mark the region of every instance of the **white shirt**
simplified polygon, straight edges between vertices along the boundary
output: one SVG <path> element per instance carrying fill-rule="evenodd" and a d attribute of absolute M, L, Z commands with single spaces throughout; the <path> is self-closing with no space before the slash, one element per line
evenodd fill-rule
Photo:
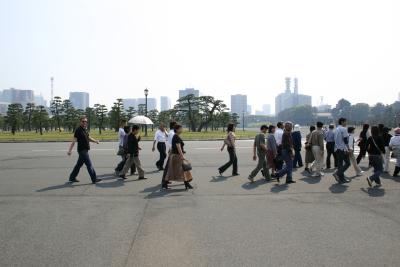
<path fill-rule="evenodd" d="M 349 137 L 349 144 L 348 144 L 350 149 L 354 151 L 355 142 L 353 134 L 350 134 Z"/>
<path fill-rule="evenodd" d="M 155 134 L 154 141 L 158 142 L 159 143 L 164 143 L 168 140 L 167 139 L 166 133 L 161 131 L 162 130 L 157 130 Z"/>
<path fill-rule="evenodd" d="M 122 147 L 123 145 L 124 138 L 126 134 L 123 128 L 119 128 L 119 134 L 118 132 L 119 140 L 119 146 Z"/>
<path fill-rule="evenodd" d="M 170 132 L 168 134 L 167 145 L 168 149 L 170 149 L 172 145 L 172 139 L 175 134 L 174 130 L 170 130 Z"/>
<path fill-rule="evenodd" d="M 389 144 L 390 147 L 400 146 L 400 136 L 398 135 L 396 135 L 392 137 Z"/>
<path fill-rule="evenodd" d="M 274 135 L 275 137 L 276 143 L 279 147 L 282 143 L 282 137 L 284 132 L 283 129 L 277 128 Z"/>

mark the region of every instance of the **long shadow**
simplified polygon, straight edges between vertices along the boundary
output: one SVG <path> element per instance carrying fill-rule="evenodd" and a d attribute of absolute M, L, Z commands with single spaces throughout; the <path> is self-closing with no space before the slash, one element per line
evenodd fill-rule
<path fill-rule="evenodd" d="M 96 187 L 101 188 L 115 188 L 124 186 L 125 181 L 121 179 L 117 179 L 111 182 L 104 182 L 104 179 L 102 182 L 98 183 L 96 183 Z"/>
<path fill-rule="evenodd" d="M 57 190 L 67 188 L 72 188 L 81 186 L 90 185 L 91 185 L 91 183 L 87 184 L 73 184 L 69 182 L 66 182 L 66 183 L 59 185 L 50 186 L 48 187 L 37 190 L 35 191 L 38 192 L 44 192 L 53 190 Z"/>
<path fill-rule="evenodd" d="M 230 178 L 235 177 L 233 176 L 212 176 L 212 180 L 211 178 L 210 182 L 223 182 L 229 179 Z"/>
<path fill-rule="evenodd" d="M 99 175 L 96 177 L 103 180 L 107 180 L 116 179 L 119 177 L 115 176 L 115 174 L 113 173 L 109 173 L 111 174 L 105 174 Z"/>
<path fill-rule="evenodd" d="M 366 188 L 361 188 L 361 191 L 368 194 L 371 197 L 383 197 L 385 194 L 385 190 L 383 188 L 379 188 L 373 187 L 375 188 L 371 188 L 365 189 Z"/>
<path fill-rule="evenodd" d="M 264 184 L 266 184 L 272 182 L 265 179 L 259 179 L 252 183 L 250 182 L 246 182 L 246 183 L 242 185 L 242 188 L 247 190 L 251 190 L 255 189 L 260 186 Z"/>
<path fill-rule="evenodd" d="M 174 194 L 174 196 L 182 196 L 180 195 L 176 195 L 176 193 L 179 193 L 188 192 L 185 188 L 173 189 L 171 188 L 167 190 L 162 190 L 160 189 L 152 192 L 144 198 L 146 199 L 150 199 L 161 198 L 171 194 Z"/>
<path fill-rule="evenodd" d="M 286 184 L 276 184 L 269 190 L 273 193 L 279 193 L 287 190 L 289 186 Z"/>
<path fill-rule="evenodd" d="M 338 183 L 336 184 L 332 184 L 329 188 L 330 192 L 335 194 L 344 193 L 348 188 L 348 186 L 344 184 L 340 184 Z"/>
<path fill-rule="evenodd" d="M 298 179 L 305 182 L 309 184 L 316 184 L 321 182 L 321 177 L 305 177 L 300 179 Z"/>

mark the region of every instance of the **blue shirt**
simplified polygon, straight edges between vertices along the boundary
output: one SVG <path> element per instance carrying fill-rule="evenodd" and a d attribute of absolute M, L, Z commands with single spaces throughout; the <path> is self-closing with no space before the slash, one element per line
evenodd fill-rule
<path fill-rule="evenodd" d="M 325 135 L 325 141 L 328 142 L 335 142 L 335 132 L 334 130 L 330 130 L 326 132 Z"/>
<path fill-rule="evenodd" d="M 340 126 L 338 126 L 335 132 L 334 138 L 335 142 L 335 151 L 340 150 L 344 151 L 348 151 L 348 141 L 347 140 L 347 144 L 345 143 L 345 139 L 348 140 L 349 137 L 349 135 L 346 127 Z"/>

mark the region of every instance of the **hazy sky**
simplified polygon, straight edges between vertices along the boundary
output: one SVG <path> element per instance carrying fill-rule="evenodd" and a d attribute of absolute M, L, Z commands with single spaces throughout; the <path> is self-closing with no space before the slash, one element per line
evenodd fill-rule
<path fill-rule="evenodd" d="M 259 110 L 264 103 L 274 103 L 274 97 L 284 89 L 284 76 L 295 76 L 299 78 L 300 92 L 312 95 L 314 104 L 319 103 L 319 96 L 325 96 L 325 101 L 333 105 L 342 96 L 353 102 L 374 103 L 378 101 L 389 103 L 395 101 L 400 90 L 400 0 L 388 0 L 257 0 L 236 1 L 232 0 L 141 0 L 0 0 L 0 90 L 11 87 L 32 89 L 50 98 L 50 77 L 55 76 L 55 94 L 66 98 L 69 91 L 86 91 L 90 93 L 92 105 L 99 102 L 109 104 L 116 98 L 142 97 L 144 87 L 149 87 L 151 97 L 167 95 L 176 100 L 179 88 L 194 87 L 202 92 L 224 99 L 229 104 L 231 94 L 242 93 L 248 94 L 250 104 Z"/>

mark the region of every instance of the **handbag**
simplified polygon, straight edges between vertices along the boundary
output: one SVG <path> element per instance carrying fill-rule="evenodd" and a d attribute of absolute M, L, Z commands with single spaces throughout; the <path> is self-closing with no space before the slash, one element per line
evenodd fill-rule
<path fill-rule="evenodd" d="M 122 156 L 125 155 L 125 151 L 124 147 L 120 146 L 122 147 L 119 147 L 117 154 L 118 156 Z"/>
<path fill-rule="evenodd" d="M 182 163 L 182 167 L 184 172 L 190 171 L 192 170 L 192 166 L 190 162 L 188 160 L 184 160 Z"/>

